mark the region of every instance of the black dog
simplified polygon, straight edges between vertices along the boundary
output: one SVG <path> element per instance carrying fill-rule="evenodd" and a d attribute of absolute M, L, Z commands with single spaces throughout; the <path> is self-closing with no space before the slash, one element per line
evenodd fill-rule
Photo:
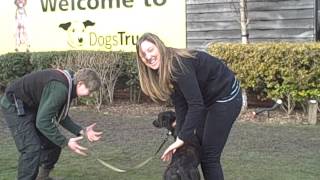
<path fill-rule="evenodd" d="M 171 161 L 164 173 L 163 178 L 165 180 L 200 180 L 200 174 L 198 168 L 200 161 L 200 152 L 199 154 L 200 145 L 198 140 L 194 135 L 194 139 L 190 142 L 186 142 L 182 147 L 178 148 L 176 152 L 174 153 Z M 176 118 L 174 111 L 166 111 L 158 114 L 158 119 L 153 121 L 153 125 L 158 128 L 165 128 L 170 131 L 174 138 L 176 138 L 175 128 L 173 124 Z"/>

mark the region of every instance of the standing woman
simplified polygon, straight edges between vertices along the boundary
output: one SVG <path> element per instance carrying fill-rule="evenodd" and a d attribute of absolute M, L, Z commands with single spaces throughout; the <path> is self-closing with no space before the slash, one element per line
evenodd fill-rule
<path fill-rule="evenodd" d="M 242 104 L 242 98 L 239 83 L 232 71 L 219 59 L 201 51 L 196 51 L 185 49 L 181 49 L 166 47 L 159 37 L 151 33 L 145 33 L 139 39 L 136 47 L 140 84 L 143 92 L 156 102 L 161 101 L 166 101 L 171 99 L 175 107 L 176 115 L 176 124 L 177 136 L 176 141 L 167 148 L 162 155 L 161 159 L 168 162 L 172 157 L 173 153 L 186 142 L 190 141 L 195 134 L 201 142 L 201 165 L 204 176 L 206 180 L 223 180 L 224 178 L 220 161 L 220 157 L 233 124 L 240 112 Z"/>

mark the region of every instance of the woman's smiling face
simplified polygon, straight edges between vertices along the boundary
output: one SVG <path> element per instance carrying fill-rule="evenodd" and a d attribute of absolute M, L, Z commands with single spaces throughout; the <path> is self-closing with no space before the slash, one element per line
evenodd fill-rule
<path fill-rule="evenodd" d="M 154 70 L 155 70 L 159 69 L 160 65 L 160 55 L 159 50 L 154 44 L 149 41 L 146 40 L 142 42 L 140 46 L 140 50 L 139 55 L 144 64 L 148 67 Z"/>

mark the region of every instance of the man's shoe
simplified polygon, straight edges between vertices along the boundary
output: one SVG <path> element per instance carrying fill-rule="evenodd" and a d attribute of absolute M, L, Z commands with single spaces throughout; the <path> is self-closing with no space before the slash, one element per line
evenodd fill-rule
<path fill-rule="evenodd" d="M 37 180 L 63 180 L 63 178 L 49 177 L 49 175 L 52 170 L 53 169 L 46 169 L 42 167 L 40 167 L 39 170 L 38 175 L 36 179 Z"/>

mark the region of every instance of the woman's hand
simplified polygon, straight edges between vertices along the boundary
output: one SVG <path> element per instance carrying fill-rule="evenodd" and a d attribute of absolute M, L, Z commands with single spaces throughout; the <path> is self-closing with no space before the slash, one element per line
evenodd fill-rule
<path fill-rule="evenodd" d="M 177 148 L 181 147 L 184 143 L 182 140 L 177 137 L 176 141 L 172 144 L 166 149 L 161 157 L 162 160 L 165 161 L 170 161 L 172 157 L 172 156 L 175 152 Z"/>
<path fill-rule="evenodd" d="M 80 146 L 77 141 L 81 140 L 82 138 L 83 140 L 83 136 L 79 136 L 81 137 L 71 138 L 69 139 L 68 143 L 68 147 L 74 152 L 80 155 L 86 156 L 87 155 L 84 151 L 88 150 L 87 149 L 87 148 Z"/>
<path fill-rule="evenodd" d="M 93 124 L 87 127 L 86 126 L 86 131 L 85 133 L 87 138 L 90 142 L 97 141 L 101 138 L 102 132 L 98 132 L 93 130 L 93 128 L 96 124 L 97 123 L 93 123 Z"/>

